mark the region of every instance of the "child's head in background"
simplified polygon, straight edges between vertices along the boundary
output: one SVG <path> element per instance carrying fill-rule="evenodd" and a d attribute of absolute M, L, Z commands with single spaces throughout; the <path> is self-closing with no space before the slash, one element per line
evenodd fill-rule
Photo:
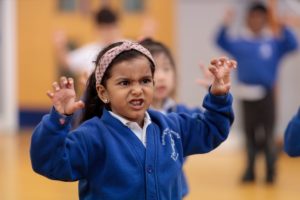
<path fill-rule="evenodd" d="M 96 68 L 89 78 L 86 90 L 85 108 L 83 114 L 81 122 L 82 122 L 94 116 L 102 116 L 102 109 L 105 108 L 128 120 L 136 122 L 140 125 L 142 125 L 146 111 L 152 102 L 154 87 L 154 81 L 153 79 L 155 68 L 154 62 L 152 57 L 148 50 L 136 43 L 127 41 L 114 43 L 103 49 L 99 54 L 95 62 Z"/>
<path fill-rule="evenodd" d="M 176 91 L 176 68 L 175 63 L 170 51 L 169 50 L 165 45 L 157 41 L 147 38 L 140 42 L 141 46 L 142 45 L 149 50 L 153 57 L 155 61 L 156 67 L 154 78 L 155 82 L 155 89 L 153 102 L 152 106 L 157 109 L 161 109 L 165 100 L 170 97 L 174 98 Z"/>
<path fill-rule="evenodd" d="M 252 4 L 251 4 L 249 8 L 248 7 L 248 12 L 247 16 L 246 21 L 248 27 L 253 33 L 258 34 L 265 28 L 268 22 L 268 10 L 266 6 L 262 3 L 257 2 Z"/>
<path fill-rule="evenodd" d="M 101 39 L 101 41 L 104 45 L 109 44 L 115 42 L 120 39 L 121 31 L 119 23 L 119 17 L 117 12 L 116 12 L 112 9 L 110 7 L 104 6 L 99 9 L 94 15 L 94 23 L 97 39 Z"/>

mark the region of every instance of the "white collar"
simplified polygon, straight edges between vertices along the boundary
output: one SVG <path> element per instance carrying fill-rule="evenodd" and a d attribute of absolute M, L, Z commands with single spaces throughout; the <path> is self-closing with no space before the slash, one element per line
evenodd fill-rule
<path fill-rule="evenodd" d="M 109 111 L 110 114 L 117 119 L 123 124 L 126 126 L 129 126 L 129 124 L 136 123 L 138 122 L 135 122 L 128 120 L 121 116 L 111 111 Z M 144 127 L 149 125 L 150 123 L 151 125 L 151 119 L 148 113 L 149 112 L 145 112 L 144 123 L 142 128 L 144 128 Z"/>
<path fill-rule="evenodd" d="M 129 128 L 137 137 L 143 144 L 146 148 L 146 140 L 147 130 L 146 132 L 148 125 L 152 124 L 151 123 L 151 119 L 148 113 L 149 112 L 145 112 L 144 123 L 142 128 L 139 126 L 137 122 L 134 122 L 130 121 L 119 115 L 110 111 L 109 112 L 109 113 L 123 124 Z"/>

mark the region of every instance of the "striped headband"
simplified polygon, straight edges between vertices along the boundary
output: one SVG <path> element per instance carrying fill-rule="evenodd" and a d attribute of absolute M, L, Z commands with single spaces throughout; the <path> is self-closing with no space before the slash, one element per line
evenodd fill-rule
<path fill-rule="evenodd" d="M 125 51 L 131 50 L 135 50 L 143 54 L 154 64 L 154 60 L 150 52 L 140 44 L 129 41 L 124 41 L 123 44 L 120 45 L 113 48 L 109 50 L 104 54 L 100 60 L 99 64 L 97 65 L 95 70 L 96 86 L 100 85 L 101 82 L 104 74 L 107 68 L 113 60 L 115 58 L 120 54 Z"/>

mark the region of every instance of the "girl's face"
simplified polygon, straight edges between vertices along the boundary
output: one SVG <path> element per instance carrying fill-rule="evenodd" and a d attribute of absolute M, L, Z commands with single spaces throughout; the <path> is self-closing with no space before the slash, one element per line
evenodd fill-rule
<path fill-rule="evenodd" d="M 163 53 L 159 53 L 154 55 L 154 59 L 156 63 L 156 68 L 154 77 L 155 83 L 154 101 L 163 101 L 170 96 L 173 92 L 175 87 L 175 74 L 174 67 L 171 63 L 169 58 Z"/>
<path fill-rule="evenodd" d="M 99 96 L 102 100 L 109 100 L 110 106 L 112 111 L 117 114 L 131 121 L 137 122 L 141 126 L 142 126 L 145 114 L 145 112 L 149 107 L 152 102 L 154 89 L 153 75 L 152 74 L 149 60 L 143 56 L 139 56 L 139 57 L 124 61 L 115 64 L 111 70 L 111 77 L 107 80 L 106 87 L 100 86 L 97 89 Z"/>

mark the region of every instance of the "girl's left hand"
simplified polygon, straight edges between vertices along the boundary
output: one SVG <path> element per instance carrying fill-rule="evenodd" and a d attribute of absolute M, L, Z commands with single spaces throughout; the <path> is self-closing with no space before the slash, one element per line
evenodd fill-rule
<path fill-rule="evenodd" d="M 222 57 L 215 59 L 211 60 L 211 66 L 209 67 L 209 71 L 213 74 L 214 78 L 211 88 L 210 92 L 214 95 L 223 95 L 229 92 L 231 84 L 230 76 L 231 70 L 236 68 L 237 67 L 237 63 L 235 60 L 231 60 L 226 57 Z"/>

